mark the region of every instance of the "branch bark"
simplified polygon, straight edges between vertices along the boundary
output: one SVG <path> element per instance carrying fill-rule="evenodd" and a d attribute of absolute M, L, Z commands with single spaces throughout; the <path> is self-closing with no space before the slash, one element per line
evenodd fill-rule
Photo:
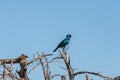
<path fill-rule="evenodd" d="M 70 62 L 70 57 L 69 57 L 67 52 L 63 49 L 63 51 L 60 51 L 61 58 L 63 59 L 66 65 L 69 76 L 69 80 L 74 80 L 74 72 Z"/>
<path fill-rule="evenodd" d="M 41 64 L 44 76 L 45 80 L 50 80 L 50 69 L 48 63 L 48 58 L 47 60 L 46 56 L 44 56 L 45 54 L 43 52 L 42 56 L 43 54 L 43 58 L 41 58 L 39 59 Z M 38 54 L 40 57 L 39 53 Z M 43 60 L 44 58 L 44 62 Z"/>

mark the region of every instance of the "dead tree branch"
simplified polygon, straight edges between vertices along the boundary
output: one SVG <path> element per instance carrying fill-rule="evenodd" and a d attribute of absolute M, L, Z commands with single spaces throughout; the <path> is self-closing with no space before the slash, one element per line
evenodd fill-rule
<path fill-rule="evenodd" d="M 31 60 L 27 62 L 26 59 L 27 58 L 29 57 L 23 54 L 20 56 L 20 57 L 12 59 L 0 59 L 0 65 L 4 65 L 3 66 L 4 71 L 3 72 L 1 80 L 3 77 L 3 80 L 6 80 L 9 75 L 13 80 L 29 80 L 28 76 L 27 73 L 28 75 L 27 70 L 27 66 L 32 63 L 43 58 L 45 58 L 47 62 L 47 59 L 46 56 L 50 56 L 54 54 L 44 54 L 43 56 L 43 54 L 36 57 L 37 58 L 32 58 Z M 13 73 L 13 64 L 20 64 L 20 71 L 17 71 L 17 72 L 19 76 L 19 78 L 17 77 L 15 73 Z M 9 64 L 11 64 L 11 66 L 6 66 Z M 50 80 L 49 78 L 48 80 Z M 48 66 L 47 67 L 48 69 Z"/>
<path fill-rule="evenodd" d="M 91 74 L 101 77 L 105 79 L 114 80 L 113 78 L 109 77 L 99 73 L 86 71 L 81 71 L 74 73 L 74 77 L 80 74 Z"/>
<path fill-rule="evenodd" d="M 69 76 L 69 80 L 74 80 L 74 72 L 70 62 L 70 58 L 65 50 L 61 51 L 60 52 L 61 58 L 63 59 L 67 68 L 67 69 Z"/>
<path fill-rule="evenodd" d="M 92 80 L 86 73 L 85 78 L 86 76 L 86 80 Z"/>
<path fill-rule="evenodd" d="M 46 54 L 42 53 L 43 57 L 44 58 L 41 58 L 39 59 L 41 64 L 44 76 L 45 80 L 50 80 L 50 69 L 48 63 L 49 62 L 46 56 L 44 56 Z M 38 55 L 40 56 L 39 52 Z M 45 62 L 45 63 L 44 64 L 44 62 Z"/>
<path fill-rule="evenodd" d="M 52 56 L 54 54 L 43 54 L 45 55 L 40 55 L 35 58 L 31 59 L 28 63 L 27 61 L 27 65 L 28 65 L 42 58 L 46 56 Z M 37 53 L 38 55 L 38 52 Z"/>
<path fill-rule="evenodd" d="M 29 80 L 28 74 L 38 66 L 41 65 L 42 70 L 44 77 L 45 80 L 51 80 L 56 77 L 58 77 L 62 80 L 67 80 L 68 77 L 69 79 L 70 80 L 74 80 L 75 77 L 79 75 L 84 74 L 86 74 L 85 76 L 86 78 L 86 80 L 92 80 L 87 74 L 96 75 L 94 76 L 98 76 L 106 80 L 120 80 L 120 77 L 119 76 L 114 78 L 104 75 L 100 73 L 86 71 L 82 71 L 74 72 L 74 70 L 71 64 L 69 55 L 68 54 L 65 50 L 61 50 L 59 56 L 56 57 L 50 60 L 49 60 L 48 56 L 52 56 L 54 54 L 43 54 L 45 53 L 39 54 L 37 51 L 38 56 L 35 57 L 33 54 L 34 57 L 28 61 L 25 59 L 29 57 L 23 54 L 17 58 L 11 59 L 0 59 L 0 65 L 2 65 L 2 70 L 0 70 L 0 80 L 2 79 L 3 80 L 7 80 L 7 78 L 11 78 L 13 80 Z M 65 64 L 65 68 L 63 67 L 61 68 L 67 71 L 67 74 L 56 74 L 52 76 L 51 77 L 50 65 L 48 65 L 52 62 L 58 62 L 63 63 Z M 39 63 L 32 67 L 32 68 L 29 72 L 28 70 L 28 66 L 33 63 L 37 61 L 39 61 Z M 15 72 L 14 69 L 14 65 L 16 64 L 20 65 L 20 70 Z"/>

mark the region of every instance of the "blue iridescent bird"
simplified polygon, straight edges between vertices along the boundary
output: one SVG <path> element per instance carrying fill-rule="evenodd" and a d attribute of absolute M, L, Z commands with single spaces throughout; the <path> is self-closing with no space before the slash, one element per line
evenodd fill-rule
<path fill-rule="evenodd" d="M 63 39 L 53 51 L 54 53 L 58 48 L 62 48 L 65 49 L 66 45 L 68 45 L 71 37 L 72 37 L 71 34 L 67 34 L 65 39 Z"/>

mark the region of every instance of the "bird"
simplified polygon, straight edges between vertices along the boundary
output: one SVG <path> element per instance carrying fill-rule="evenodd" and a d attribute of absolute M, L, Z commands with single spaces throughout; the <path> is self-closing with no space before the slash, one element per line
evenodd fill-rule
<path fill-rule="evenodd" d="M 67 37 L 63 39 L 53 51 L 54 53 L 58 48 L 62 48 L 65 49 L 65 48 L 69 43 L 71 36 L 72 38 L 71 34 L 67 34 L 66 36 Z"/>

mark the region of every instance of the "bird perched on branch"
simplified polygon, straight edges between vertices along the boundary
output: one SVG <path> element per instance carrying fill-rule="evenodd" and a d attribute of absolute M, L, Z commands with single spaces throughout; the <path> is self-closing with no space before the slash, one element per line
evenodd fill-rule
<path fill-rule="evenodd" d="M 71 36 L 72 38 L 71 34 L 67 34 L 65 39 L 62 40 L 54 50 L 53 52 L 54 52 L 59 48 L 63 48 L 64 50 L 67 44 L 68 46 Z"/>

